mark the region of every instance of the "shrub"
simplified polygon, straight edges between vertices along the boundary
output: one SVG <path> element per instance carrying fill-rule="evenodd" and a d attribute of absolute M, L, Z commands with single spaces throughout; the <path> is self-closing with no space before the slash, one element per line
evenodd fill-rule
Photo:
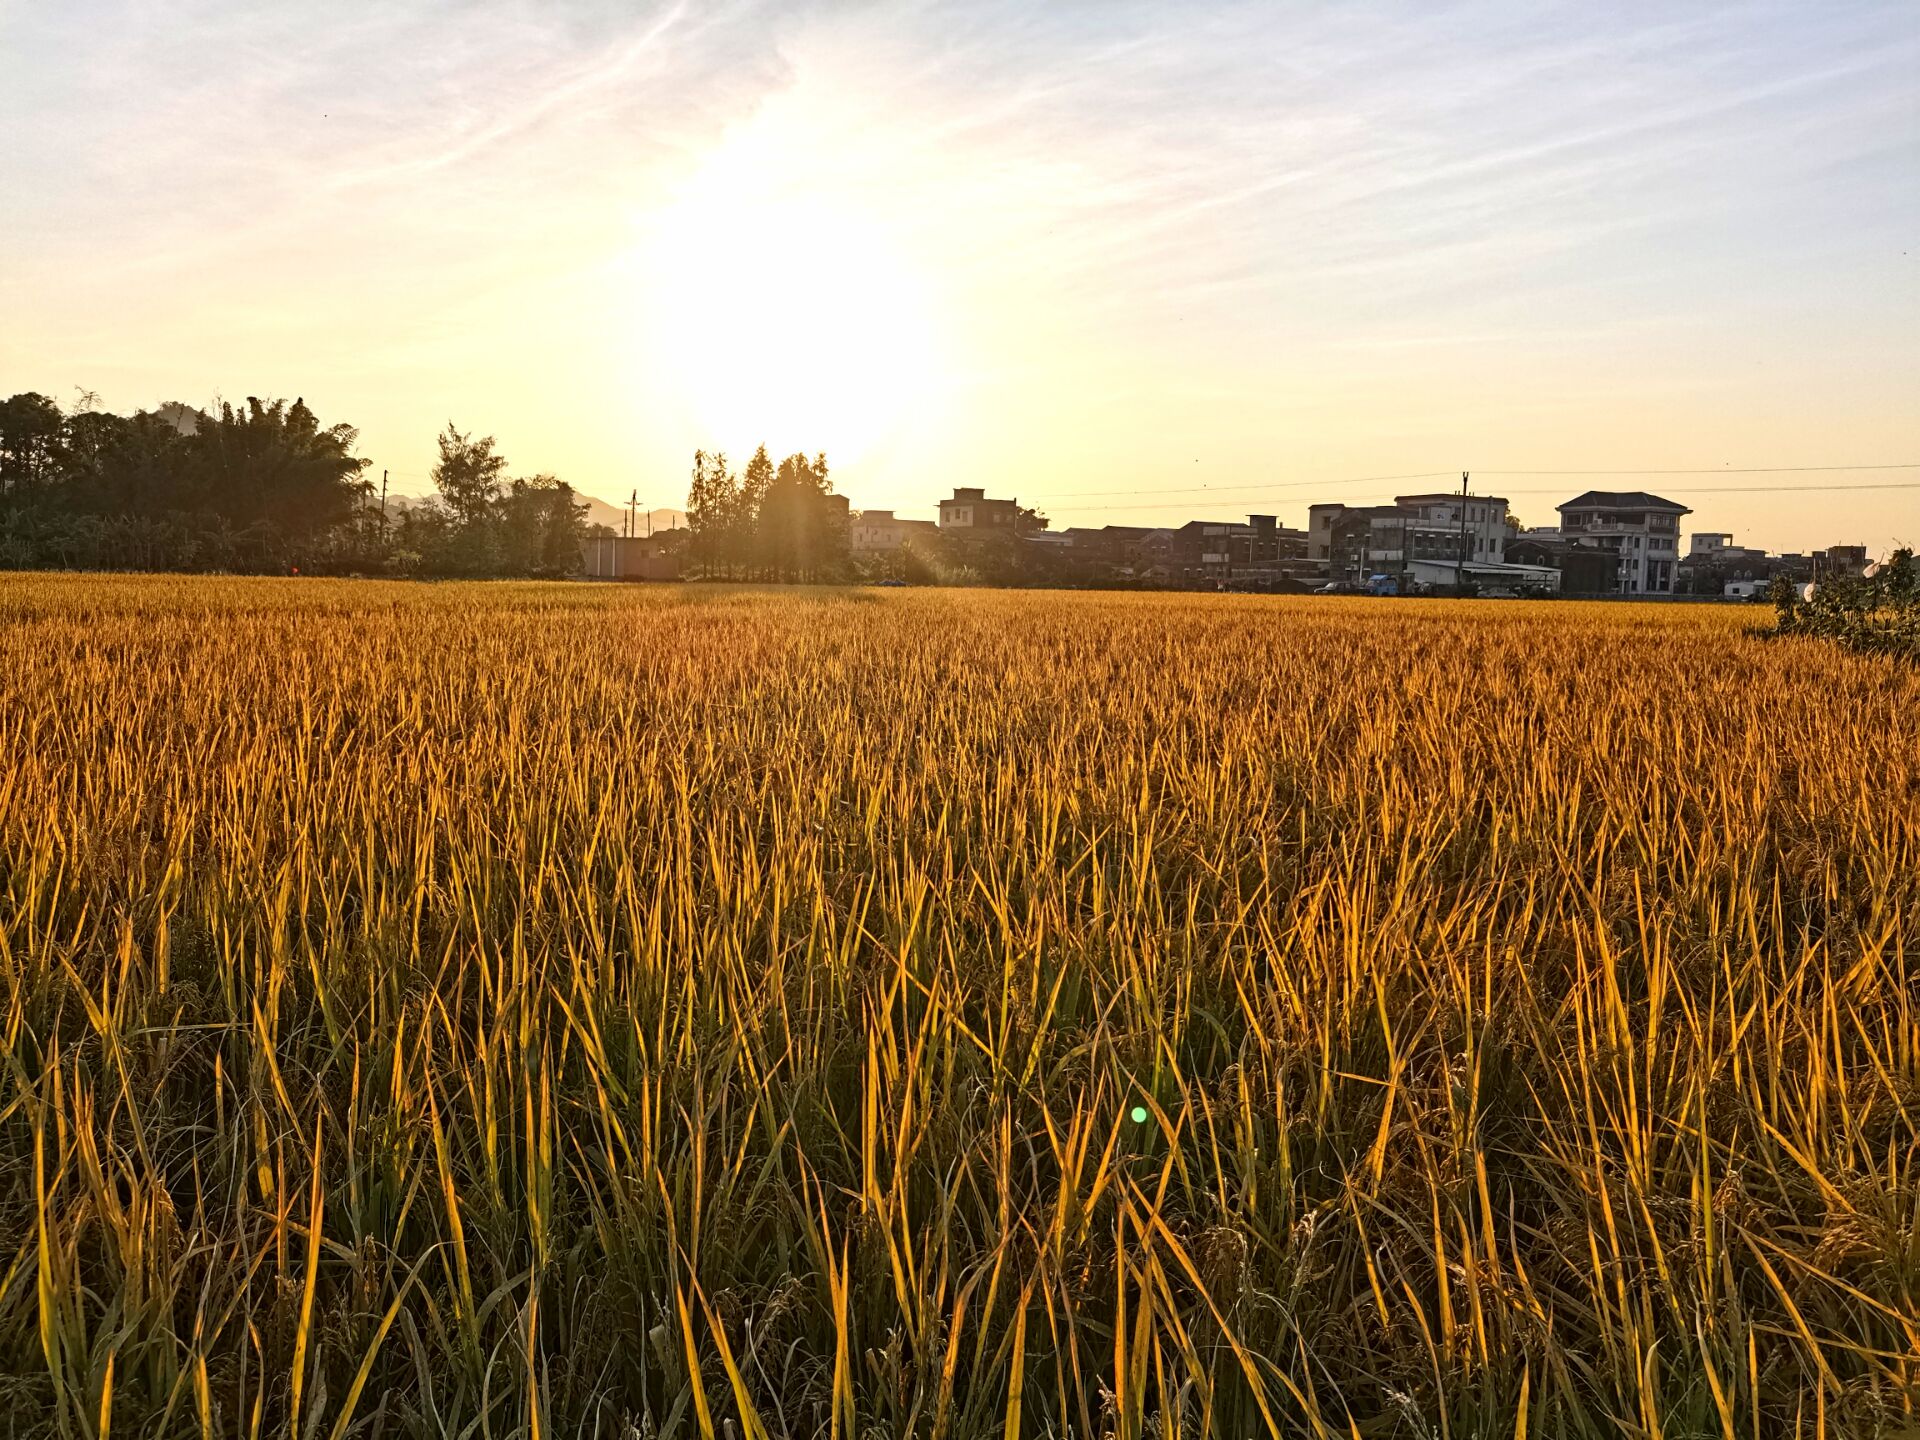
<path fill-rule="evenodd" d="M 1803 588 L 1777 576 L 1767 592 L 1778 613 L 1777 634 L 1825 637 L 1862 652 L 1893 654 L 1920 660 L 1920 573 L 1910 549 L 1900 549 L 1888 561 L 1871 568 L 1865 575 L 1834 577 Z"/>

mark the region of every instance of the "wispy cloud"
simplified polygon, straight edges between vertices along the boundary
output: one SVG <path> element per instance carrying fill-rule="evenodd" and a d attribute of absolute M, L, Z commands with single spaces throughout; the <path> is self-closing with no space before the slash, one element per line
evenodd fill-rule
<path fill-rule="evenodd" d="M 1392 390 L 1394 447 L 1485 430 L 1492 411 L 1432 363 L 1451 351 L 1516 414 L 1580 418 L 1579 396 L 1645 393 L 1663 434 L 1723 437 L 1734 411 L 1681 413 L 1658 395 L 1745 386 L 1755 415 L 1785 386 L 1808 408 L 1798 443 L 1859 425 L 1865 408 L 1888 437 L 1920 431 L 1914 406 L 1887 399 L 1920 373 L 1911 338 L 1920 316 L 1912 236 L 1920 221 L 1920 26 L 1901 4 L 1486 5 L 929 1 L 909 5 L 398 0 L 370 8 L 206 0 L 0 6 L 0 280 L 14 324 L 0 340 L 1 379 L 94 354 L 139 375 L 164 375 L 171 355 L 233 370 L 270 351 L 334 370 L 378 443 L 405 405 L 441 406 L 444 373 L 472 379 L 490 350 L 506 392 L 514 356 L 537 360 L 541 383 L 607 394 L 608 313 L 644 327 L 647 315 L 606 301 L 637 235 L 723 147 L 765 142 L 791 186 L 869 218 L 945 295 L 955 332 L 954 381 L 995 427 L 920 441 L 975 452 L 950 464 L 1045 464 L 1092 443 L 1101 465 L 1150 469 L 1166 428 L 1233 434 L 1229 454 L 1255 454 L 1283 389 L 1290 442 L 1333 457 L 1340 446 L 1302 436 L 1311 416 L 1353 429 L 1352 407 Z M 595 413 L 572 455 L 620 454 L 616 418 Z M 664 414 L 645 463 L 667 465 L 686 439 Z M 1421 468 L 1428 457 L 1354 453 L 1352 469 Z M 930 490 L 949 475 L 923 467 L 888 479 Z M 1598 403 L 1580 433 L 1608 434 Z M 668 375 L 623 377 L 642 394 Z"/>

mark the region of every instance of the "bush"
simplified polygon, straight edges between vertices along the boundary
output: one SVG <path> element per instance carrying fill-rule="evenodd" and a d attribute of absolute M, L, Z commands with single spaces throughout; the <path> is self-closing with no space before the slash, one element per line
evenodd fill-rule
<path fill-rule="evenodd" d="M 1833 578 L 1803 588 L 1777 576 L 1766 593 L 1779 614 L 1775 633 L 1817 636 L 1835 640 L 1855 650 L 1920 659 L 1920 569 L 1916 569 L 1911 549 L 1901 549 L 1888 561 L 1871 568 L 1866 575 Z"/>

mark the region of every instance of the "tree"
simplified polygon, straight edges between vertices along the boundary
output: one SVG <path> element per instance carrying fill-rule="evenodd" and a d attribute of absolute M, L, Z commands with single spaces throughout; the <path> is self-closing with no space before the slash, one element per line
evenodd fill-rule
<path fill-rule="evenodd" d="M 65 443 L 68 476 L 73 476 L 84 470 L 97 470 L 103 449 L 119 428 L 127 423 L 123 418 L 100 410 L 98 393 L 76 386 L 77 394 L 73 410 L 66 422 Z"/>
<path fill-rule="evenodd" d="M 783 459 L 769 486 L 761 510 L 762 545 L 775 574 L 782 580 L 815 580 L 844 573 L 849 558 L 845 503 L 835 501 L 824 453 L 811 461 L 799 453 Z"/>
<path fill-rule="evenodd" d="M 585 509 L 568 485 L 547 474 L 505 481 L 506 462 L 492 438 L 461 433 L 452 423 L 440 437 L 433 477 L 441 498 L 386 519 L 372 508 L 366 461 L 354 454 L 359 434 L 350 424 L 323 426 L 305 402 L 249 397 L 241 407 L 223 403 L 204 411 L 173 402 L 127 417 L 102 411 L 92 393 L 83 390 L 71 415 L 36 391 L 0 401 L 0 566 L 77 565 L 108 568 L 281 570 L 288 566 L 357 573 L 383 569 L 463 574 L 565 574 L 577 569 Z"/>
<path fill-rule="evenodd" d="M 176 495 L 182 508 L 218 514 L 240 527 L 265 523 L 303 541 L 351 520 L 371 490 L 360 477 L 369 462 L 351 455 L 359 432 L 345 424 L 323 429 L 301 398 L 291 404 L 249 397 L 244 411 L 222 402 L 218 415 L 201 414 L 192 435 L 185 436 L 181 454 L 185 493 Z"/>
<path fill-rule="evenodd" d="M 547 574 L 569 574 L 578 572 L 582 565 L 582 542 L 588 506 L 576 500 L 572 488 L 564 482 L 556 482 L 548 493 L 543 534 L 542 569 Z"/>
<path fill-rule="evenodd" d="M 25 392 L 0 402 L 0 499 L 15 501 L 27 500 L 54 483 L 62 466 L 65 419 L 57 403 L 37 392 Z"/>
<path fill-rule="evenodd" d="M 482 527 L 492 518 L 494 505 L 498 501 L 507 460 L 497 452 L 494 436 L 474 440 L 470 434 L 461 434 L 450 421 L 445 433 L 437 437 L 439 456 L 431 476 L 441 498 L 457 524 L 463 527 Z"/>
<path fill-rule="evenodd" d="M 512 573 L 550 576 L 571 573 L 581 568 L 580 543 L 586 506 L 576 501 L 571 487 L 549 475 L 513 480 L 506 495 L 497 503 L 503 568 Z"/>
<path fill-rule="evenodd" d="M 687 505 L 693 557 L 706 575 L 725 573 L 736 578 L 771 577 L 786 580 L 843 577 L 850 563 L 845 501 L 833 496 L 825 455 L 791 455 L 776 466 L 764 444 L 758 448 L 737 478 L 727 469 L 724 455 L 696 451 Z"/>
<path fill-rule="evenodd" d="M 29 522 L 10 531 L 9 555 L 31 549 L 46 563 L 176 569 L 275 566 L 292 556 L 326 552 L 363 506 L 369 488 L 361 477 L 367 462 L 353 455 L 358 433 L 347 424 L 323 428 L 305 402 L 249 398 L 243 409 L 223 404 L 216 415 L 171 405 L 177 420 L 143 412 L 130 419 L 97 409 L 97 397 L 83 390 L 75 413 L 65 417 L 44 395 L 21 395 L 0 405 L 0 502 Z"/>
<path fill-rule="evenodd" d="M 774 562 L 767 543 L 766 525 L 769 495 L 775 483 L 775 469 L 765 446 L 761 445 L 756 450 L 742 474 L 735 501 L 733 523 L 731 527 L 732 547 L 736 561 L 749 575 L 764 575 Z"/>
<path fill-rule="evenodd" d="M 439 455 L 431 473 L 447 523 L 439 535 L 427 537 L 430 568 L 462 574 L 488 574 L 510 563 L 505 553 L 508 539 L 502 532 L 502 484 L 507 462 L 491 436 L 476 439 L 460 432 L 451 422 L 437 440 Z"/>
<path fill-rule="evenodd" d="M 687 508 L 692 557 L 705 574 L 714 574 L 729 562 L 731 538 L 738 508 L 738 486 L 722 452 L 695 451 Z"/>

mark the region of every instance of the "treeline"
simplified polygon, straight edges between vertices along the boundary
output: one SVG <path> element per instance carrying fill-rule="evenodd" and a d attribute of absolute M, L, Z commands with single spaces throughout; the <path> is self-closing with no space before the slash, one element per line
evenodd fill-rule
<path fill-rule="evenodd" d="M 586 508 L 551 474 L 512 479 L 493 439 L 461 434 L 451 424 L 441 437 L 433 478 L 440 498 L 383 512 L 350 424 L 323 426 L 304 401 L 260 400 L 202 410 L 174 403 L 125 417 L 97 409 L 88 395 L 69 413 L 43 394 L 28 392 L 0 401 L 0 567 L 454 575 L 563 575 L 579 569 Z"/>
<path fill-rule="evenodd" d="M 800 582 L 845 581 L 851 574 L 848 506 L 845 498 L 833 494 L 824 453 L 809 461 L 803 454 L 793 454 L 775 466 L 763 444 L 737 475 L 730 468 L 724 453 L 695 453 L 686 511 L 689 525 L 689 559 L 702 575 L 714 578 Z"/>

